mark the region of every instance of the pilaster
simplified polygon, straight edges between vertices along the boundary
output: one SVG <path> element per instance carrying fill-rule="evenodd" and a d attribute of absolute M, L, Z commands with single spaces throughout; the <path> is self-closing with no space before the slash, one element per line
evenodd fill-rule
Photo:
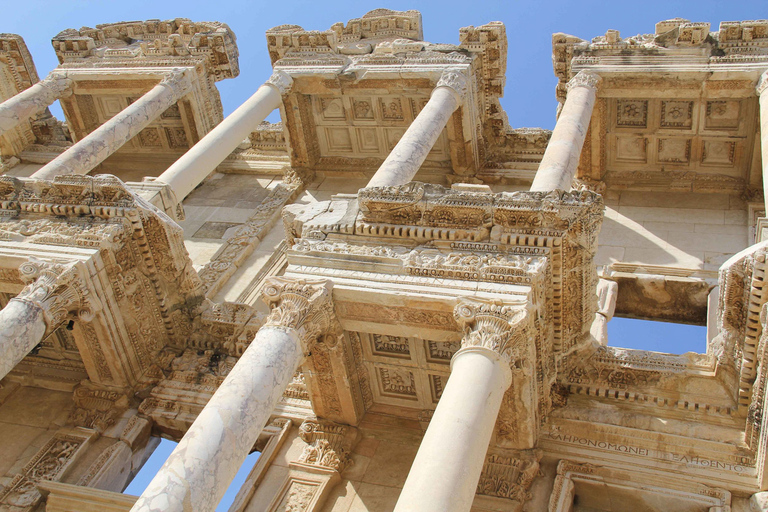
<path fill-rule="evenodd" d="M 279 512 L 286 510 L 298 509 L 307 512 L 320 511 L 332 488 L 341 481 L 341 474 L 351 462 L 351 452 L 358 438 L 358 432 L 356 428 L 325 421 L 307 419 L 303 422 L 299 429 L 299 436 L 306 444 L 298 460 L 289 463 L 289 473 L 268 511 Z"/>

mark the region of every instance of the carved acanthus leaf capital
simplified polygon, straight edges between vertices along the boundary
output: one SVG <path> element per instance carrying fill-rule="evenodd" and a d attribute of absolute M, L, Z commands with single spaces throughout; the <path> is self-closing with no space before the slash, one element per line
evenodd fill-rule
<path fill-rule="evenodd" d="M 188 74 L 184 69 L 178 68 L 174 68 L 174 69 L 165 74 L 159 85 L 162 85 L 171 89 L 175 98 L 180 98 L 189 92 L 192 88 L 192 82 Z"/>
<path fill-rule="evenodd" d="M 73 91 L 73 80 L 69 78 L 65 72 L 55 72 L 48 73 L 50 74 L 38 83 L 45 87 L 56 98 L 65 98 L 71 95 Z"/>
<path fill-rule="evenodd" d="M 359 434 L 356 428 L 331 422 L 307 419 L 303 422 L 299 429 L 299 436 L 307 444 L 298 460 L 299 463 L 326 467 L 341 472 L 351 463 L 351 452 L 358 438 Z"/>
<path fill-rule="evenodd" d="M 768 71 L 765 71 L 760 77 L 757 84 L 756 88 L 756 92 L 758 96 L 762 95 L 766 91 L 768 91 Z"/>
<path fill-rule="evenodd" d="M 263 299 L 271 306 L 271 311 L 264 325 L 297 330 L 305 351 L 310 353 L 312 345 L 336 323 L 331 294 L 331 283 L 326 280 L 297 280 L 280 277 L 274 277 L 266 282 L 263 292 Z"/>
<path fill-rule="evenodd" d="M 266 83 L 272 85 L 277 88 L 282 96 L 289 93 L 293 84 L 293 79 L 287 72 L 280 70 L 274 70 L 273 73 L 267 81 Z"/>
<path fill-rule="evenodd" d="M 568 82 L 566 87 L 568 91 L 576 87 L 586 87 L 596 89 L 602 79 L 598 74 L 592 72 L 581 70 Z"/>
<path fill-rule="evenodd" d="M 448 70 L 443 72 L 435 87 L 447 87 L 452 89 L 458 96 L 461 101 L 463 101 L 467 95 L 469 83 L 465 74 L 458 71 Z"/>
<path fill-rule="evenodd" d="M 464 335 L 462 342 L 462 348 L 471 347 L 482 347 L 493 351 L 500 355 L 504 360 L 511 364 L 523 358 L 523 349 L 527 340 L 527 327 L 529 315 L 527 309 L 521 305 L 512 306 L 490 301 L 483 301 L 476 299 L 463 299 L 454 307 L 454 316 L 458 324 L 464 327 Z"/>
<path fill-rule="evenodd" d="M 22 301 L 39 307 L 43 312 L 47 328 L 46 335 L 62 324 L 70 314 L 74 314 L 84 321 L 91 321 L 101 306 L 98 300 L 91 291 L 86 278 L 87 274 L 82 263 L 70 263 L 66 264 L 43 261 L 36 258 L 32 258 L 27 262 L 21 265 L 19 270 L 22 280 L 29 283 L 13 300 Z"/>

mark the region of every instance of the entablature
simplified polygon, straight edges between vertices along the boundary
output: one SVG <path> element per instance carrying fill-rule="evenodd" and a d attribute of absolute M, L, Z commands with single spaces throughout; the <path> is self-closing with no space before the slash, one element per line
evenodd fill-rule
<path fill-rule="evenodd" d="M 184 248 L 181 230 L 173 221 L 130 191 L 117 179 L 111 176 L 89 177 L 76 176 L 58 177 L 53 181 L 20 179 L 0 176 L 0 240 L 2 291 L 16 295 L 25 284 L 23 269 L 38 260 L 43 267 L 77 267 L 78 277 L 91 305 L 86 316 L 84 304 L 76 307 L 73 314 L 61 309 L 70 298 L 57 298 L 58 286 L 44 285 L 49 297 L 44 302 L 55 309 L 48 329 L 53 330 L 68 319 L 91 381 L 106 386 L 133 386 L 144 380 L 151 381 L 161 375 L 153 357 L 166 346 L 180 348 L 186 345 L 195 309 L 202 300 L 201 283 Z"/>

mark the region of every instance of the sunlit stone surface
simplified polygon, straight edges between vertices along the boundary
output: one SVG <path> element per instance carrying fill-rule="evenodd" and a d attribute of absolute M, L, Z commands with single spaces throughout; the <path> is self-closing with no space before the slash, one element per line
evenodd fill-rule
<path fill-rule="evenodd" d="M 768 21 L 708 23 L 674 18 L 633 37 L 611 29 L 589 41 L 558 32 L 551 37 L 558 117 L 554 130 L 518 127 L 499 102 L 503 94 L 520 95 L 505 79 L 527 80 L 508 60 L 506 27 L 499 22 L 460 28 L 458 44 L 425 42 L 420 12 L 378 9 L 325 30 L 280 24 L 265 34 L 272 68 L 264 68 L 248 100 L 224 119 L 217 83 L 239 75 L 239 53 L 234 32 L 224 23 L 176 19 L 127 22 L 64 30 L 51 39 L 60 65 L 39 75 L 21 34 L 0 34 L 0 510 L 13 512 L 214 511 L 249 453 L 261 453 L 229 508 L 236 512 L 543 511 L 558 512 L 648 510 L 747 512 L 768 510 L 766 464 L 766 195 L 768 135 Z M 705 351 L 679 354 L 680 339 L 619 328 L 615 316 L 706 327 Z M 138 497 L 121 494 L 163 437 L 179 443 L 162 468 L 146 468 L 152 482 Z M 67 119 L 57 120 L 46 108 L 58 100 Z M 665 352 L 621 348 L 632 346 L 661 346 Z M 281 122 L 263 122 L 277 108 Z"/>

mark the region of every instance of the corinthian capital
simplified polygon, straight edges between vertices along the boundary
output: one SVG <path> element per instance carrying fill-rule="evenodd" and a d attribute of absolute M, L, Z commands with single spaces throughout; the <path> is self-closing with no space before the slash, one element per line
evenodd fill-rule
<path fill-rule="evenodd" d="M 330 468 L 340 472 L 352 461 L 350 455 L 358 436 L 358 432 L 356 428 L 325 421 L 320 421 L 308 419 L 303 422 L 299 429 L 299 436 L 306 444 L 303 451 L 298 460 L 299 463 Z"/>
<path fill-rule="evenodd" d="M 468 88 L 468 80 L 465 74 L 458 71 L 448 70 L 443 72 L 436 86 L 437 87 L 447 87 L 452 89 L 458 96 L 461 101 L 463 101 L 467 94 Z"/>
<path fill-rule="evenodd" d="M 176 68 L 165 74 L 159 85 L 162 85 L 171 89 L 175 98 L 180 98 L 189 92 L 192 87 L 192 82 L 185 70 L 180 68 Z"/>
<path fill-rule="evenodd" d="M 90 289 L 85 277 L 85 269 L 82 263 L 72 263 L 66 264 L 47 262 L 33 258 L 19 267 L 21 277 L 24 281 L 29 283 L 13 300 L 21 301 L 34 305 L 42 310 L 47 328 L 46 335 L 56 329 L 70 314 L 74 314 L 84 321 L 91 321 L 95 314 L 100 308 L 100 304 Z"/>
<path fill-rule="evenodd" d="M 293 84 L 293 80 L 291 76 L 287 73 L 281 70 L 274 70 L 273 73 L 267 81 L 266 83 L 272 85 L 278 89 L 281 95 L 281 96 L 287 94 L 290 90 Z"/>
<path fill-rule="evenodd" d="M 331 326 L 335 323 L 335 319 L 331 297 L 331 282 L 324 280 L 296 280 L 279 277 L 273 277 L 267 283 L 263 291 L 263 299 L 273 308 L 264 325 L 297 330 L 305 352 L 309 352 L 319 336 L 327 332 Z"/>
<path fill-rule="evenodd" d="M 55 70 L 38 83 L 43 86 L 56 98 L 65 98 L 72 94 L 73 90 L 73 81 L 69 78 L 65 72 L 58 71 L 57 73 Z"/>
<path fill-rule="evenodd" d="M 595 73 L 582 70 L 580 71 L 568 82 L 566 87 L 568 91 L 576 87 L 586 87 L 596 89 L 601 81 L 601 77 Z"/>
<path fill-rule="evenodd" d="M 522 358 L 523 349 L 527 339 L 528 310 L 523 306 L 511 306 L 489 301 L 483 301 L 475 299 L 463 299 L 454 307 L 454 317 L 464 330 L 464 336 L 462 340 L 462 348 L 469 347 L 484 347 L 497 353 L 510 364 Z"/>
<path fill-rule="evenodd" d="M 756 92 L 759 96 L 768 89 L 768 71 L 765 71 L 760 77 L 757 84 L 756 88 Z"/>

